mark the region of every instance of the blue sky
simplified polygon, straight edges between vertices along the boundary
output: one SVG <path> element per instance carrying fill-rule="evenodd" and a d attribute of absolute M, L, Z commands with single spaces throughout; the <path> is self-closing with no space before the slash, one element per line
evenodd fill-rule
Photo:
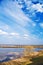
<path fill-rule="evenodd" d="M 39 44 L 43 44 L 43 0 L 0 0 L 0 44 L 29 44 L 27 45 L 35 44 L 33 45 Z"/>

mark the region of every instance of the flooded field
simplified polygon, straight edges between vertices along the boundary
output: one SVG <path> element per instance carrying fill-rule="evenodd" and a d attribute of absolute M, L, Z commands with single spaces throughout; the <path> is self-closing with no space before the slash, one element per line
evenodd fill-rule
<path fill-rule="evenodd" d="M 36 48 L 32 49 L 32 50 L 28 48 L 29 49 L 25 48 L 0 48 L 0 62 L 9 61 L 9 60 L 21 58 L 23 55 L 24 57 L 24 51 L 26 55 L 26 52 L 36 52 L 43 50 L 43 48 Z M 26 50 L 27 50 L 28 51 L 26 51 Z"/>

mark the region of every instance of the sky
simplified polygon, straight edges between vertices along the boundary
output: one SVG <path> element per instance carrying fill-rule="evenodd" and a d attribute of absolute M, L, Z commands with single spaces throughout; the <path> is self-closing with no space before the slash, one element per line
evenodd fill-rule
<path fill-rule="evenodd" d="M 14 44 L 27 45 L 39 45 L 43 44 L 43 0 L 0 0 L 0 44 Z"/>

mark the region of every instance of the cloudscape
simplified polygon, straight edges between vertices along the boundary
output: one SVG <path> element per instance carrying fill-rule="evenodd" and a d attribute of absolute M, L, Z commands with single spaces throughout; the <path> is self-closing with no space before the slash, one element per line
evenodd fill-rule
<path fill-rule="evenodd" d="M 40 44 L 38 45 L 43 44 L 43 0 L 0 0 L 0 44 L 24 44 L 33 45 L 31 44 L 35 45 L 38 44 Z"/>

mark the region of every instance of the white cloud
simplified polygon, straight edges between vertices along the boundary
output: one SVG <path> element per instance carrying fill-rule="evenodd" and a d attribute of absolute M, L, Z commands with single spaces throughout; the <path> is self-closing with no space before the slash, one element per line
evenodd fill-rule
<path fill-rule="evenodd" d="M 11 32 L 13 33 L 10 33 L 10 35 L 14 36 L 18 36 L 19 34 L 15 32 Z"/>
<path fill-rule="evenodd" d="M 43 7 L 42 9 L 43 4 L 42 6 L 39 2 L 38 4 L 33 4 L 32 7 L 34 10 L 37 10 L 37 12 L 43 12 Z"/>
<path fill-rule="evenodd" d="M 20 37 L 19 33 L 13 32 L 11 32 L 9 33 L 2 30 L 0 30 L 0 35 L 5 37 L 8 38 L 14 38 L 12 37 L 20 38 Z"/>
<path fill-rule="evenodd" d="M 10 3 L 9 3 L 9 6 L 4 7 L 5 13 L 7 15 L 12 18 L 13 20 L 15 20 L 16 23 L 20 24 L 21 26 L 23 26 L 23 27 L 26 26 L 28 24 L 28 22 L 34 22 L 29 17 L 26 16 L 23 11 L 18 7 L 18 4 L 14 3 L 13 5 L 12 4 L 10 5 Z M 10 6 L 10 7 L 9 7 Z"/>
<path fill-rule="evenodd" d="M 41 23 L 39 24 L 42 29 L 43 27 L 43 23 Z"/>
<path fill-rule="evenodd" d="M 36 26 L 36 23 L 32 23 L 32 26 Z"/>
<path fill-rule="evenodd" d="M 24 34 L 24 37 L 28 37 L 28 34 Z"/>
<path fill-rule="evenodd" d="M 24 34 L 23 37 L 25 39 L 29 39 L 30 36 L 28 34 Z"/>
<path fill-rule="evenodd" d="M 9 30 L 10 26 L 6 24 L 2 21 L 0 21 L 0 29 L 5 30 Z"/>
<path fill-rule="evenodd" d="M 9 41 L 9 43 L 12 43 L 13 42 L 14 43 L 15 40 L 15 44 L 17 42 L 17 44 L 20 42 L 22 44 L 22 43 L 30 43 L 30 44 L 34 44 L 34 43 L 40 43 L 40 40 L 39 39 L 37 39 L 38 36 L 33 36 L 33 35 L 31 35 L 31 33 L 29 34 L 29 31 L 25 29 L 25 27 L 22 26 L 26 26 L 27 24 L 29 25 L 28 22 L 31 22 L 33 26 L 36 26 L 36 24 L 35 23 L 33 23 L 33 21 L 30 18 L 25 16 L 25 14 L 21 10 L 20 8 L 18 8 L 18 5 L 12 3 L 11 6 L 10 5 L 4 7 L 5 8 L 5 11 L 4 12 L 5 12 L 4 14 L 7 16 L 8 16 L 9 19 L 11 19 L 12 18 L 12 23 L 14 19 L 14 21 L 21 25 L 20 26 L 19 25 L 16 26 L 16 30 L 19 29 L 19 32 L 22 33 L 22 35 L 19 35 L 19 33 L 16 33 L 16 32 L 10 32 L 10 33 L 5 32 L 6 31 L 0 30 L 0 35 L 7 35 L 6 38 L 3 38 L 5 39 L 8 38 L 7 41 Z M 39 5 L 38 3 L 37 6 L 36 5 L 33 7 L 34 10 L 36 8 L 37 11 L 40 11 L 40 7 L 38 7 Z M 8 29 L 8 26 L 6 26 L 4 28 Z M 43 27 L 43 24 L 40 24 L 41 27 Z M 17 40 L 17 37 L 20 37 L 19 40 Z M 23 35 L 23 33 L 28 33 L 28 34 L 25 34 Z M 31 4 L 31 1 L 30 4 L 28 4 L 28 6 Z M 33 11 L 32 9 L 31 11 Z M 10 20 L 9 22 L 11 22 Z M 43 41 L 42 39 L 41 41 Z M 10 2 L 9 3 L 10 4 Z M 10 7 L 9 6 L 10 6 Z M 42 11 L 42 10 L 41 10 Z M 33 13 L 34 14 L 34 13 Z M 10 18 L 9 17 L 10 17 Z M 16 20 L 16 21 L 15 20 Z M 6 21 L 5 21 L 6 22 Z M 15 27 L 15 26 L 14 26 Z M 18 26 L 18 27 L 17 27 Z M 12 28 L 13 29 L 13 28 Z M 14 30 L 15 30 L 15 29 Z M 9 39 L 10 38 L 10 39 Z M 16 39 L 15 38 L 16 38 Z M 28 41 L 27 41 L 28 40 Z M 4 41 L 3 42 L 4 42 Z"/>
<path fill-rule="evenodd" d="M 2 30 L 0 30 L 0 35 L 8 35 L 8 33 Z"/>
<path fill-rule="evenodd" d="M 13 32 L 9 34 L 9 37 L 13 38 L 12 37 L 20 38 L 20 34 L 15 32 Z"/>
<path fill-rule="evenodd" d="M 22 11 L 18 8 L 17 7 L 17 11 L 15 10 L 14 12 L 9 9 L 5 8 L 5 12 L 7 13 L 16 20 L 17 23 L 23 26 L 25 26 L 27 23 L 28 19 Z"/>

